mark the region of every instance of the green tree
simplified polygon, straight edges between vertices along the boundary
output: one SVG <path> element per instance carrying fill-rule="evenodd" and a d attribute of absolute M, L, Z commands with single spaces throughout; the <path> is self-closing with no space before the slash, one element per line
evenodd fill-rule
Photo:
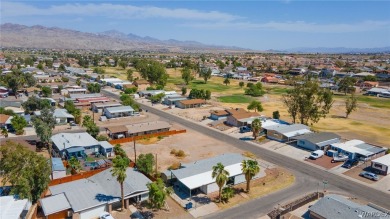
<path fill-rule="evenodd" d="M 82 126 L 86 128 L 86 132 L 90 134 L 92 137 L 96 138 L 99 133 L 99 128 L 93 120 L 91 116 L 87 115 L 83 118 L 83 121 Z"/>
<path fill-rule="evenodd" d="M 153 208 L 157 209 L 161 209 L 165 204 L 166 203 L 166 199 L 168 196 L 168 195 L 172 193 L 172 189 L 170 188 L 165 187 L 164 183 L 163 182 L 160 178 L 157 178 L 157 180 L 155 182 L 147 184 L 147 186 L 149 190 L 149 201 L 152 207 Z"/>
<path fill-rule="evenodd" d="M 123 184 L 127 177 L 126 172 L 129 166 L 129 162 L 130 162 L 128 158 L 119 156 L 116 156 L 113 160 L 113 167 L 111 170 L 112 176 L 115 177 L 120 185 L 121 193 L 121 202 L 122 204 L 121 211 L 124 211 L 124 206 L 125 208 L 124 201 L 124 189 Z"/>
<path fill-rule="evenodd" d="M 77 173 L 82 169 L 80 161 L 77 158 L 73 156 L 68 160 L 68 164 L 72 169 L 75 173 Z"/>
<path fill-rule="evenodd" d="M 186 67 L 182 69 L 181 72 L 182 79 L 184 80 L 186 85 L 188 85 L 190 81 L 194 79 L 193 75 L 192 77 L 191 69 L 187 67 Z"/>
<path fill-rule="evenodd" d="M 138 69 L 136 69 L 140 71 L 141 77 L 147 80 L 152 84 L 156 84 L 160 85 L 165 86 L 168 78 L 169 76 L 167 73 L 164 65 L 156 61 L 146 61 L 146 60 L 139 63 L 138 64 Z"/>
<path fill-rule="evenodd" d="M 343 61 L 339 60 L 338 59 L 335 63 L 335 64 L 338 68 L 342 68 L 345 64 Z"/>
<path fill-rule="evenodd" d="M 255 97 L 262 96 L 266 93 L 265 92 L 262 86 L 261 82 L 259 82 L 255 84 L 254 85 L 252 83 L 249 83 L 247 85 L 248 88 L 245 89 L 245 94 L 250 95 Z M 251 85 L 249 84 L 251 84 L 253 85 Z"/>
<path fill-rule="evenodd" d="M 126 73 L 127 77 L 128 82 L 129 81 L 133 81 L 133 70 L 132 69 L 128 69 Z"/>
<path fill-rule="evenodd" d="M 357 99 L 355 95 L 353 93 L 351 96 L 346 98 L 345 102 L 346 110 L 346 114 L 345 118 L 349 118 L 348 117 L 353 111 L 357 110 Z"/>
<path fill-rule="evenodd" d="M 340 92 L 344 92 L 345 96 L 347 93 L 351 93 L 355 92 L 355 88 L 354 86 L 356 82 L 356 79 L 351 77 L 345 77 L 341 79 L 338 84 L 338 91 Z"/>
<path fill-rule="evenodd" d="M 262 112 L 263 110 L 263 108 L 261 102 L 254 100 L 247 106 L 248 111 L 249 110 L 254 110 L 255 112 L 259 111 L 257 112 Z"/>
<path fill-rule="evenodd" d="M 371 75 L 368 75 L 364 77 L 363 80 L 364 81 L 377 81 L 377 78 L 375 76 Z"/>
<path fill-rule="evenodd" d="M 122 100 L 122 105 L 129 106 L 131 106 L 135 111 L 139 111 L 140 106 L 136 103 L 132 97 L 126 94 L 122 94 L 120 97 L 121 102 Z"/>
<path fill-rule="evenodd" d="M 1 135 L 2 135 L 6 138 L 8 138 L 8 130 L 7 129 L 3 127 L 1 130 Z"/>
<path fill-rule="evenodd" d="M 205 68 L 200 72 L 201 74 L 201 76 L 204 80 L 205 84 L 207 83 L 208 79 L 212 78 L 211 77 L 212 72 L 210 68 L 206 69 Z"/>
<path fill-rule="evenodd" d="M 301 83 L 294 83 L 294 88 L 287 91 L 287 94 L 283 95 L 283 102 L 292 118 L 294 124 L 298 118 L 301 124 L 308 125 L 309 121 L 316 123 L 321 119 L 319 118 L 325 118 L 329 112 L 333 104 L 333 94 L 330 90 L 326 89 L 321 89 L 317 81 L 306 80 Z"/>
<path fill-rule="evenodd" d="M 126 69 L 126 68 L 128 64 L 126 61 L 119 61 L 118 65 L 124 69 Z"/>
<path fill-rule="evenodd" d="M 220 70 L 222 70 L 226 67 L 225 63 L 220 60 L 217 60 L 216 63 L 218 66 Z"/>
<path fill-rule="evenodd" d="M 230 198 L 233 198 L 235 194 L 235 190 L 231 187 L 229 186 L 222 189 L 222 195 L 221 193 L 222 199 L 222 201 L 226 203 L 228 202 Z"/>
<path fill-rule="evenodd" d="M 229 173 L 225 168 L 223 164 L 219 162 L 219 163 L 212 167 L 212 178 L 215 179 L 217 186 L 218 184 L 219 190 L 219 201 L 220 203 L 222 199 L 221 192 L 223 187 L 226 183 L 227 182 L 230 175 Z"/>
<path fill-rule="evenodd" d="M 187 88 L 186 87 L 182 87 L 181 89 L 183 97 L 185 95 L 186 95 L 187 92 Z"/>
<path fill-rule="evenodd" d="M 239 85 L 241 89 L 244 87 L 245 83 L 242 81 L 238 83 L 240 84 Z"/>
<path fill-rule="evenodd" d="M 42 96 L 46 97 L 50 97 L 52 96 L 52 92 L 51 88 L 47 86 L 44 86 L 41 88 Z"/>
<path fill-rule="evenodd" d="M 26 101 L 22 103 L 23 108 L 25 111 L 25 113 L 29 114 L 35 111 L 44 109 L 45 108 L 51 108 L 51 104 L 49 100 L 45 99 L 41 99 L 35 96 L 30 96 Z"/>
<path fill-rule="evenodd" d="M 245 176 L 245 178 L 247 182 L 246 189 L 248 193 L 250 190 L 250 182 L 253 178 L 254 176 L 260 172 L 260 168 L 257 161 L 255 160 L 251 160 L 247 159 L 249 160 L 243 160 L 241 164 L 241 168 L 242 172 Z"/>
<path fill-rule="evenodd" d="M 206 100 L 210 100 L 211 98 L 211 91 L 209 90 L 205 90 L 205 95 L 204 99 Z"/>
<path fill-rule="evenodd" d="M 19 115 L 14 115 L 12 119 L 11 120 L 11 124 L 14 129 L 15 129 L 15 133 L 18 135 L 20 135 L 24 133 L 24 129 L 27 125 L 28 124 L 24 117 L 23 117 Z"/>
<path fill-rule="evenodd" d="M 98 83 L 88 83 L 87 86 L 88 91 L 91 93 L 100 93 L 101 87 L 102 86 Z"/>
<path fill-rule="evenodd" d="M 120 157 L 128 158 L 125 151 L 124 150 L 121 146 L 120 144 L 116 144 L 114 147 L 114 152 L 116 156 L 122 156 Z"/>
<path fill-rule="evenodd" d="M 261 120 L 257 118 L 253 120 L 251 124 L 251 129 L 253 133 L 254 140 L 256 140 L 259 135 L 262 125 Z"/>
<path fill-rule="evenodd" d="M 231 83 L 230 82 L 230 81 L 228 77 L 226 77 L 223 82 L 226 86 Z"/>
<path fill-rule="evenodd" d="M 63 72 L 67 71 L 66 70 L 66 69 L 64 64 L 60 64 L 58 70 L 58 71 Z"/>
<path fill-rule="evenodd" d="M 0 107 L 0 114 L 11 115 L 11 116 L 15 114 L 13 111 L 14 110 L 9 109 L 5 109 L 2 107 Z"/>
<path fill-rule="evenodd" d="M 43 64 L 40 62 L 37 66 L 38 69 L 43 70 Z"/>
<path fill-rule="evenodd" d="M 150 98 L 151 102 L 154 103 L 160 103 L 165 96 L 165 94 L 163 93 L 159 93 L 161 94 L 154 95 L 151 97 Z"/>
<path fill-rule="evenodd" d="M 273 119 L 279 119 L 280 118 L 280 114 L 279 111 L 274 111 L 273 114 Z"/>
<path fill-rule="evenodd" d="M 11 194 L 18 195 L 18 197 L 22 199 L 26 198 L 35 203 L 36 203 L 46 189 L 50 180 L 49 176 L 50 174 L 50 166 L 46 159 L 41 155 L 39 155 L 19 144 L 9 141 L 0 147 L 0 155 L 3 159 L 0 159 L 0 171 L 2 171 L 2 184 L 8 183 L 12 185 L 11 190 Z"/>
<path fill-rule="evenodd" d="M 144 173 L 149 175 L 152 174 L 154 165 L 155 163 L 154 157 L 152 153 L 147 153 L 149 154 L 141 154 L 139 155 L 137 160 L 136 163 L 137 168 Z"/>
<path fill-rule="evenodd" d="M 77 78 L 75 83 L 79 86 L 81 85 L 81 79 L 79 78 Z"/>

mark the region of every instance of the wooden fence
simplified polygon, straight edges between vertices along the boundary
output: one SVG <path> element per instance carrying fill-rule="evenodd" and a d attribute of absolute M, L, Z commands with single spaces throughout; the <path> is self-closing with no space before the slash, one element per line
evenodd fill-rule
<path fill-rule="evenodd" d="M 137 136 L 130 137 L 118 139 L 115 139 L 108 142 L 113 145 L 124 143 L 131 142 L 135 140 L 140 140 L 142 139 L 155 137 L 162 136 L 166 136 L 178 134 L 182 133 L 186 133 L 186 130 L 170 130 L 172 131 L 163 132 L 148 134 Z"/>
<path fill-rule="evenodd" d="M 90 177 L 105 170 L 109 168 L 110 167 L 105 167 L 107 168 L 102 168 L 94 170 L 86 171 L 88 172 L 83 172 L 73 175 L 67 176 L 65 177 L 52 180 L 49 184 L 49 186 L 53 186 L 56 185 L 73 181 Z"/>

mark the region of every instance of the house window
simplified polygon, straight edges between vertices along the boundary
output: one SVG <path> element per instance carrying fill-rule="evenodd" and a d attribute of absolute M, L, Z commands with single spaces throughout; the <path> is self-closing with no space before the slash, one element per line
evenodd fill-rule
<path fill-rule="evenodd" d="M 376 163 L 375 162 L 374 167 L 382 169 L 382 165 L 377 163 Z"/>

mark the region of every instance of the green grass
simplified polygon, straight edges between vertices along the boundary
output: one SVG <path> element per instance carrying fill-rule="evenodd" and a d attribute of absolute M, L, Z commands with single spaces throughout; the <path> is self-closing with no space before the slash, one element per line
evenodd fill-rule
<path fill-rule="evenodd" d="M 280 87 L 274 87 L 272 88 L 266 88 L 267 91 L 269 89 L 269 93 L 272 94 L 286 94 L 287 92 L 290 88 Z"/>
<path fill-rule="evenodd" d="M 254 100 L 252 97 L 244 95 L 231 95 L 227 96 L 224 96 L 218 97 L 218 99 L 220 102 L 227 103 L 249 103 Z"/>
<path fill-rule="evenodd" d="M 190 82 L 189 87 L 192 89 L 200 89 L 209 90 L 212 92 L 222 92 L 230 90 L 237 90 L 241 89 L 237 86 L 233 86 L 227 85 L 221 83 L 217 83 L 210 81 L 209 81 L 205 84 L 203 80 L 195 80 Z"/>
<path fill-rule="evenodd" d="M 364 103 L 370 105 L 371 107 L 382 108 L 390 108 L 390 99 L 388 98 L 383 98 L 371 96 L 357 96 L 358 103 Z M 349 95 L 346 96 L 342 95 L 334 95 L 335 98 L 337 98 L 345 100 Z"/>

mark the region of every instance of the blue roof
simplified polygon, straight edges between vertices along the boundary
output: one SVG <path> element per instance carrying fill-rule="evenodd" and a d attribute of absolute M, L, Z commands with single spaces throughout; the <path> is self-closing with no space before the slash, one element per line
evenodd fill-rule
<path fill-rule="evenodd" d="M 64 165 L 61 159 L 62 158 L 52 158 L 52 171 L 64 171 L 66 170 Z"/>

